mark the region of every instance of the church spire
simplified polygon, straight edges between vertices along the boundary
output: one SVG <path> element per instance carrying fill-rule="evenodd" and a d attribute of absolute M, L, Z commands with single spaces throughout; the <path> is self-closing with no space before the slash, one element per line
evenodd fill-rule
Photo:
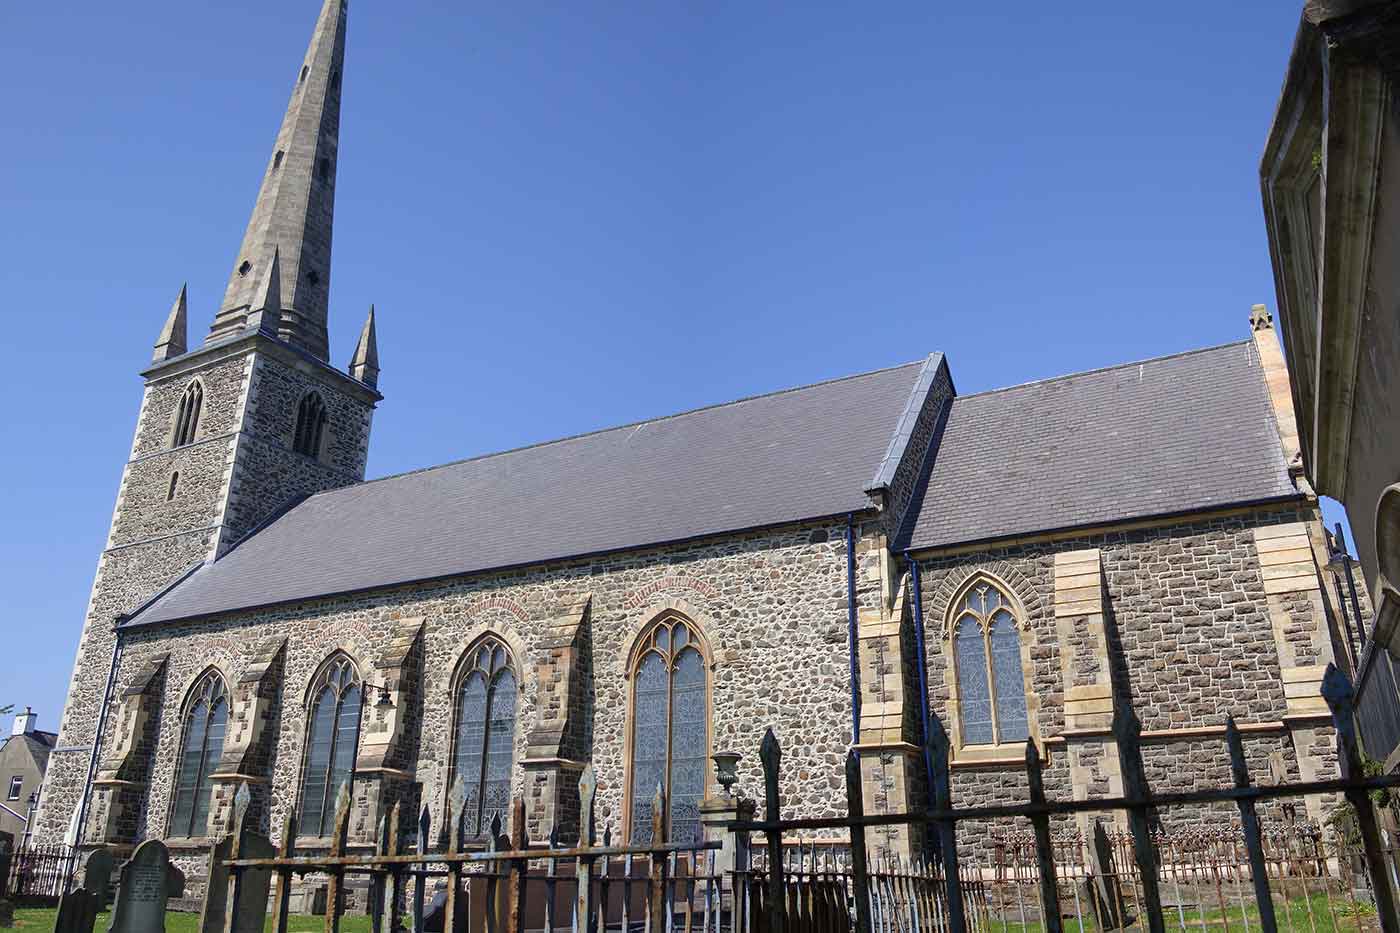
<path fill-rule="evenodd" d="M 277 337 L 324 360 L 328 357 L 327 319 L 335 185 L 347 9 L 347 0 L 324 0 L 306 56 L 298 71 L 295 86 L 221 305 L 207 340 L 211 341 L 245 331 L 257 300 L 275 252 L 280 252 L 280 320 Z"/>
<path fill-rule="evenodd" d="M 171 310 L 154 346 L 153 362 L 161 362 L 184 354 L 187 350 L 187 286 L 183 286 Z"/>
<path fill-rule="evenodd" d="M 377 350 L 377 342 L 375 324 L 375 310 L 372 304 L 349 366 L 350 376 L 369 386 L 377 389 L 377 377 L 380 371 Z"/>

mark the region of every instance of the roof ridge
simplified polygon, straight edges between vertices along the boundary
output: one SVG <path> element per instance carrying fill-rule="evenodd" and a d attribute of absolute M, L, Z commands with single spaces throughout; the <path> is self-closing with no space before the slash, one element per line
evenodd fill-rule
<path fill-rule="evenodd" d="M 1045 384 L 1073 379 L 1150 363 L 1154 363 L 1237 347 L 1252 345 L 1251 339 L 1243 339 L 1222 344 L 1182 351 L 1079 371 L 977 392 L 956 396 L 954 401 L 981 397 Z"/>
<path fill-rule="evenodd" d="M 927 361 L 927 356 L 922 359 L 791 387 L 741 397 L 729 401 L 700 406 L 661 416 L 634 421 L 536 442 L 373 478 L 349 486 L 319 491 L 307 497 L 306 501 L 325 495 L 363 487 L 368 485 L 484 460 L 630 428 L 636 428 L 740 404 L 872 376 L 914 366 L 923 366 Z"/>

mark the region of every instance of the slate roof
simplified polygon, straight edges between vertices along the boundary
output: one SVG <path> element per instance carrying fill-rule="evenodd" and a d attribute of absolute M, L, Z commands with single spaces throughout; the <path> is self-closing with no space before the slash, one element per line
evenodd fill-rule
<path fill-rule="evenodd" d="M 903 545 L 921 549 L 1298 496 L 1287 472 L 1262 369 L 1252 340 L 955 398 L 916 522 Z"/>
<path fill-rule="evenodd" d="M 161 622 L 442 577 L 692 539 L 709 535 L 864 510 L 870 503 L 864 491 L 872 482 L 911 397 L 943 359 L 936 353 L 924 361 L 377 480 L 310 496 L 216 561 L 200 567 L 133 617 L 132 624 Z"/>

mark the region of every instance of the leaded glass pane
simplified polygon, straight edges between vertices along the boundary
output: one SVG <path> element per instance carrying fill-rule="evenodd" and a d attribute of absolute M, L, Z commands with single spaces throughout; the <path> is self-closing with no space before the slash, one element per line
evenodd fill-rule
<path fill-rule="evenodd" d="M 336 692 L 328 685 L 321 691 L 314 704 L 308 742 L 307 761 L 302 790 L 303 810 L 301 825 L 303 833 L 321 835 L 325 815 L 327 779 L 335 730 Z"/>
<path fill-rule="evenodd" d="M 460 780 L 464 794 L 464 814 L 463 833 L 470 838 L 479 833 L 480 785 L 486 738 L 487 696 L 485 676 L 474 670 L 463 682 L 459 694 L 454 772 L 454 780 Z"/>
<path fill-rule="evenodd" d="M 200 767 L 208 721 L 208 704 L 202 697 L 191 709 L 188 715 L 183 745 L 180 757 L 175 799 L 172 815 L 172 833 L 184 836 L 192 835 L 192 827 L 195 802 L 200 776 Z"/>
<path fill-rule="evenodd" d="M 993 618 L 990 640 L 994 677 L 998 733 L 1001 742 L 1024 742 L 1029 736 L 1026 698 L 1025 694 L 1018 632 L 1010 614 L 1001 609 Z"/>
<path fill-rule="evenodd" d="M 510 801 L 511 768 L 517 692 L 515 677 L 508 669 L 499 674 L 491 689 L 481 797 L 482 801 L 479 834 L 489 833 L 494 816 L 499 816 L 504 829 L 508 817 Z"/>
<path fill-rule="evenodd" d="M 335 805 L 342 786 L 349 780 L 353 769 L 360 723 L 361 692 L 358 686 L 350 686 L 345 692 L 341 703 L 337 725 L 333 759 L 327 797 L 326 812 L 321 835 L 328 835 L 333 829 Z"/>
<path fill-rule="evenodd" d="M 656 652 L 646 654 L 637 669 L 634 691 L 633 769 L 631 819 L 632 842 L 643 846 L 651 841 L 652 800 L 656 789 L 665 779 L 667 740 L 667 694 L 669 677 L 665 660 Z"/>
<path fill-rule="evenodd" d="M 226 727 L 228 706 L 222 696 L 215 702 L 209 718 L 203 745 L 203 754 L 198 775 L 198 783 L 195 789 L 195 808 L 190 828 L 190 835 L 206 835 L 212 790 L 210 778 L 220 760 Z"/>
<path fill-rule="evenodd" d="M 694 648 L 687 648 L 679 654 L 672 677 L 671 710 L 670 827 L 670 842 L 700 842 L 699 803 L 704 796 L 707 771 L 706 764 L 706 735 L 707 725 L 706 682 L 703 658 Z M 677 642 L 683 628 L 676 628 Z"/>
<path fill-rule="evenodd" d="M 992 721 L 991 697 L 987 680 L 985 648 L 981 628 L 976 620 L 965 615 L 957 626 L 954 640 L 955 644 L 956 668 L 964 743 L 969 744 L 992 744 L 994 740 Z"/>

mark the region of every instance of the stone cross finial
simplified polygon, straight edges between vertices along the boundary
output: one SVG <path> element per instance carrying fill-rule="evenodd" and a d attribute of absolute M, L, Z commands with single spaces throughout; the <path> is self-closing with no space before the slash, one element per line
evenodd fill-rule
<path fill-rule="evenodd" d="M 1264 304 L 1257 304 L 1252 306 L 1250 317 L 1250 323 L 1252 331 L 1259 331 L 1273 328 L 1273 317 Z"/>

